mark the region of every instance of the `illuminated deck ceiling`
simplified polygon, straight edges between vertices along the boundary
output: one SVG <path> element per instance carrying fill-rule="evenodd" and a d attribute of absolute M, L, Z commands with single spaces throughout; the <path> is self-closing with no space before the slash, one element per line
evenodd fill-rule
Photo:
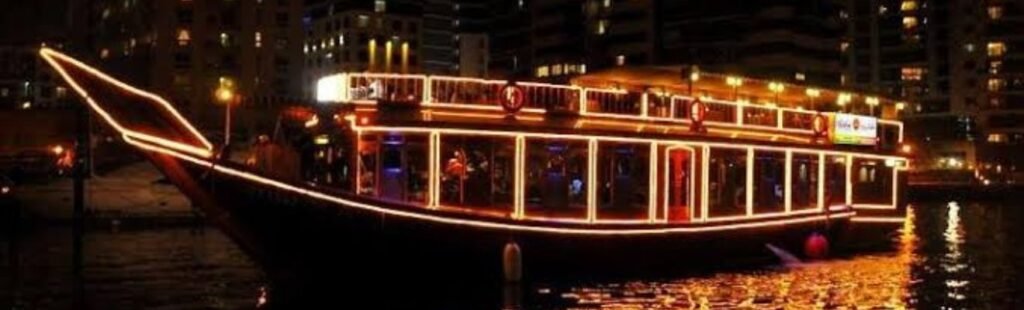
<path fill-rule="evenodd" d="M 670 67 L 616 67 L 576 77 L 570 82 L 577 86 L 600 88 L 614 88 L 637 92 L 645 91 L 662 92 L 731 101 L 739 101 L 755 104 L 768 104 L 791 108 L 825 111 L 844 111 L 864 114 L 875 106 L 881 112 L 876 114 L 884 119 L 895 119 L 898 111 L 906 108 L 906 103 L 873 95 L 819 88 L 809 85 L 802 85 L 714 73 L 700 72 L 687 72 L 686 68 Z"/>

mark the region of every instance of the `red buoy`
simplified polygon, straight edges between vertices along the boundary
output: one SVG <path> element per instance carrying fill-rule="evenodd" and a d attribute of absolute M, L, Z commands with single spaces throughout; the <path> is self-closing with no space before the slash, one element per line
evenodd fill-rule
<path fill-rule="evenodd" d="M 825 258 L 828 254 L 829 245 L 826 237 L 819 233 L 815 232 L 810 235 L 807 240 L 805 244 L 805 254 L 807 258 L 814 259 L 820 259 Z"/>

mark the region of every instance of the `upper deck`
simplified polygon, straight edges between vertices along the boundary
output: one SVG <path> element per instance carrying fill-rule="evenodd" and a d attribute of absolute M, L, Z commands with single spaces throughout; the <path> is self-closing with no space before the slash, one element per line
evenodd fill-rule
<path fill-rule="evenodd" d="M 503 106 L 503 90 L 512 83 L 520 91 L 522 107 L 517 113 L 522 120 L 533 120 L 539 127 L 548 116 L 576 118 L 571 123 L 563 120 L 552 122 L 574 130 L 594 130 L 640 134 L 698 135 L 718 138 L 803 144 L 831 144 L 834 126 L 816 132 L 814 122 L 819 116 L 832 124 L 837 115 L 862 119 L 877 123 L 872 143 L 842 147 L 879 152 L 893 152 L 903 140 L 903 123 L 891 119 L 903 104 L 880 98 L 786 84 L 707 74 L 685 80 L 667 77 L 664 70 L 655 69 L 610 71 L 578 77 L 569 85 L 428 75 L 377 73 L 344 73 L 328 76 L 318 81 L 318 102 L 347 102 L 352 104 L 373 106 L 382 101 L 416 104 L 432 112 L 429 119 L 473 123 L 492 123 L 508 114 Z M 879 115 L 883 118 L 852 116 L 852 112 L 868 112 L 860 114 Z M 862 100 L 864 104 L 856 104 L 854 100 Z"/>

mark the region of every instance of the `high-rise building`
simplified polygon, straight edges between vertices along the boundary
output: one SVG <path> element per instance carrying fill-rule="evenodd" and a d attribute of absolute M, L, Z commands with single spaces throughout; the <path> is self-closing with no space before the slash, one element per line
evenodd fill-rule
<path fill-rule="evenodd" d="M 724 72 L 775 80 L 820 85 L 839 85 L 841 73 L 839 60 L 838 39 L 843 28 L 838 18 L 839 6 L 831 1 L 754 1 L 732 0 L 706 1 L 685 0 L 681 1 L 660 1 L 657 9 L 660 55 L 657 64 L 687 64 L 698 65 L 705 71 Z"/>
<path fill-rule="evenodd" d="M 840 17 L 846 20 L 847 32 L 840 46 L 843 51 L 845 85 L 850 87 L 905 99 L 907 103 L 903 116 L 907 124 L 907 131 L 920 153 L 918 167 L 924 169 L 980 169 L 984 173 L 991 171 L 1015 171 L 1024 169 L 1024 157 L 1020 146 L 1024 140 L 1024 67 L 1018 59 L 1024 55 L 1024 41 L 1016 33 L 1024 16 L 1024 1 L 988 1 L 872 0 L 868 1 L 847 1 Z"/>
<path fill-rule="evenodd" d="M 422 56 L 423 32 L 423 2 L 408 0 L 323 0 L 307 3 L 306 10 L 307 25 L 305 31 L 305 43 L 302 50 L 305 55 L 306 74 L 304 80 L 306 98 L 313 98 L 315 82 L 321 77 L 343 71 L 354 72 L 370 71 L 379 72 L 422 72 L 423 68 Z"/>
<path fill-rule="evenodd" d="M 487 32 L 492 12 L 485 1 L 475 0 L 424 0 L 423 29 L 423 72 L 433 74 L 484 76 L 486 72 L 487 58 L 479 57 L 481 52 L 487 53 Z M 467 71 L 460 68 L 467 65 L 474 68 Z"/>
<path fill-rule="evenodd" d="M 95 0 L 92 9 L 94 55 L 104 67 L 131 81 L 168 98 L 182 111 L 206 127 L 218 128 L 225 108 L 214 96 L 215 90 L 222 87 L 233 87 L 240 103 L 234 110 L 236 123 L 242 131 L 260 123 L 259 117 L 273 117 L 277 108 L 301 96 L 302 48 L 302 0 L 214 0 L 204 1 L 182 0 Z"/>
<path fill-rule="evenodd" d="M 59 84 L 38 54 L 39 47 L 46 46 L 59 49 L 72 47 L 71 4 L 65 1 L 47 0 L 20 2 L 0 5 L 0 109 L 27 109 L 60 107 L 66 104 L 59 99 L 67 96 L 67 88 Z"/>
<path fill-rule="evenodd" d="M 732 73 L 767 79 L 839 86 L 841 74 L 838 45 L 842 28 L 838 17 L 839 5 L 830 1 L 817 1 L 810 3 L 793 3 L 786 1 L 750 1 L 728 0 L 723 1 L 657 0 L 575 0 L 525 1 L 497 1 L 493 6 L 497 11 L 492 29 L 492 71 L 517 76 L 558 80 L 570 76 L 615 66 L 647 65 L 688 67 L 694 64 L 707 71 Z"/>

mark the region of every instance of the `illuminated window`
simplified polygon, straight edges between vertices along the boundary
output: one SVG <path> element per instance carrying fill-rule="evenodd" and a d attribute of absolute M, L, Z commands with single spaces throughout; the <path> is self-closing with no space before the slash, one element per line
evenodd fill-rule
<path fill-rule="evenodd" d="M 190 32 L 186 29 L 179 29 L 177 35 L 178 46 L 187 46 L 190 42 L 191 38 L 190 37 Z"/>
<path fill-rule="evenodd" d="M 616 65 L 621 66 L 625 64 L 626 60 L 624 55 L 619 55 L 617 56 L 616 57 Z"/>
<path fill-rule="evenodd" d="M 907 16 L 902 19 L 904 28 L 909 29 L 916 27 L 918 25 L 918 21 L 916 17 L 912 16 Z"/>
<path fill-rule="evenodd" d="M 374 5 L 374 11 L 378 13 L 385 12 L 386 8 L 386 1 L 384 0 L 375 0 Z"/>
<path fill-rule="evenodd" d="M 109 56 L 109 49 L 103 48 L 105 49 L 101 49 L 100 54 L 100 58 L 103 59 L 107 59 Z"/>
<path fill-rule="evenodd" d="M 905 81 L 920 81 L 922 78 L 925 69 L 918 67 L 902 67 L 901 70 L 901 79 Z"/>
<path fill-rule="evenodd" d="M 366 28 L 369 22 L 369 17 L 365 15 L 361 15 L 357 16 L 357 26 L 361 28 Z"/>
<path fill-rule="evenodd" d="M 231 40 L 230 42 L 231 39 L 229 34 L 222 32 L 219 37 L 220 37 L 220 43 L 223 47 L 227 47 L 230 46 Z"/>
<path fill-rule="evenodd" d="M 601 34 L 605 34 L 607 30 L 608 22 L 608 21 L 603 19 L 598 21 L 595 33 L 600 35 Z"/>
<path fill-rule="evenodd" d="M 1004 55 L 1006 52 L 1006 45 L 1002 42 L 989 42 L 987 45 L 987 52 L 988 56 L 993 57 L 998 57 Z"/>
<path fill-rule="evenodd" d="M 1005 88 L 1006 82 L 1004 79 L 994 78 L 990 78 L 988 81 L 988 90 L 993 92 L 1003 90 L 1001 89 Z"/>
<path fill-rule="evenodd" d="M 1000 70 L 1002 66 L 1002 61 L 1000 60 L 994 60 L 989 63 L 989 73 L 992 74 L 999 74 Z"/>
<path fill-rule="evenodd" d="M 613 1 L 609 0 L 605 0 L 603 1 L 603 5 L 605 8 L 609 8 L 610 7 L 612 3 L 611 2 Z"/>
<path fill-rule="evenodd" d="M 338 38 L 338 43 L 341 47 L 342 46 L 345 44 L 344 35 L 339 35 Z"/>
<path fill-rule="evenodd" d="M 881 15 L 885 14 L 888 10 L 888 8 L 886 6 L 882 5 L 883 6 L 879 6 L 879 15 Z"/>
<path fill-rule="evenodd" d="M 1001 143 L 1006 142 L 1006 134 L 989 134 L 987 137 L 987 142 L 994 143 Z"/>
<path fill-rule="evenodd" d="M 969 53 L 974 52 L 975 50 L 975 45 L 971 43 L 969 43 L 964 45 L 964 49 Z"/>
<path fill-rule="evenodd" d="M 582 74 L 586 74 L 586 64 L 580 64 L 579 69 L 579 73 Z"/>
<path fill-rule="evenodd" d="M 535 73 L 536 77 L 545 77 L 549 76 L 549 67 L 547 66 L 540 66 L 536 68 L 536 72 Z"/>
<path fill-rule="evenodd" d="M 551 74 L 555 76 L 564 74 L 563 73 L 563 65 L 561 64 L 556 64 L 551 67 Z"/>
<path fill-rule="evenodd" d="M 916 1 L 911 0 L 909 1 L 903 1 L 901 4 L 901 10 L 904 11 L 912 11 L 917 9 L 918 5 Z"/>
<path fill-rule="evenodd" d="M 260 48 L 262 45 L 262 37 L 261 32 L 255 32 L 254 37 L 254 43 L 256 48 Z"/>
<path fill-rule="evenodd" d="M 806 80 L 806 76 L 804 73 L 798 72 L 796 72 L 794 78 L 798 81 L 804 81 Z"/>
<path fill-rule="evenodd" d="M 992 5 L 988 7 L 987 12 L 990 19 L 995 20 L 1001 19 L 1003 15 L 1003 7 L 999 5 Z"/>
<path fill-rule="evenodd" d="M 840 50 L 841 52 L 845 52 L 849 47 L 849 42 L 841 42 L 840 45 Z"/>

